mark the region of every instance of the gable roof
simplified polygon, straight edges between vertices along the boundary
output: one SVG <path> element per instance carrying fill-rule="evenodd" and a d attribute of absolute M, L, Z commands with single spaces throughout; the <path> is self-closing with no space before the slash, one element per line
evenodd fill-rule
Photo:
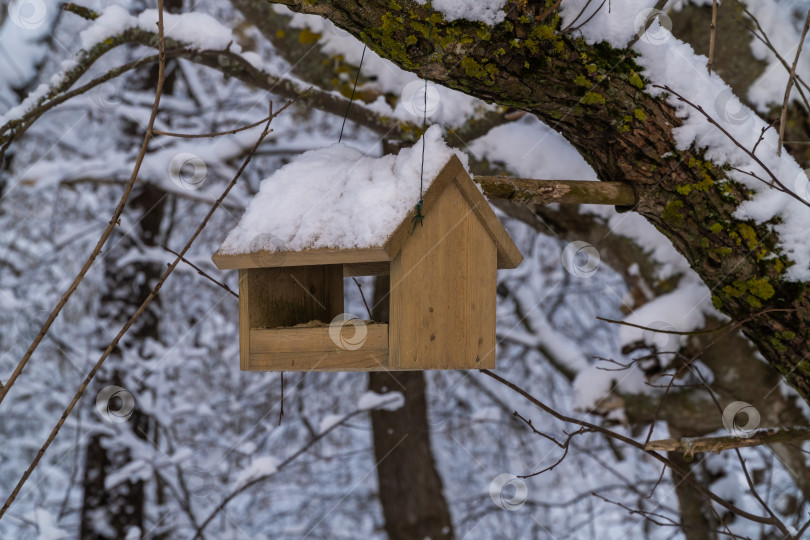
<path fill-rule="evenodd" d="M 387 262 L 393 259 L 407 240 L 413 225 L 416 205 L 406 200 L 395 203 L 410 205 L 410 209 L 397 208 L 399 216 L 390 216 L 373 231 L 360 238 L 343 238 L 343 243 L 354 247 L 335 247 L 314 242 L 315 247 L 291 248 L 278 238 L 271 229 L 262 231 L 254 237 L 260 239 L 241 249 L 233 249 L 234 242 L 228 244 L 240 227 L 234 229 L 212 259 L 219 269 L 235 269 L 308 265 Z M 497 247 L 498 259 L 498 268 L 515 268 L 522 260 L 522 256 L 483 196 L 466 171 L 460 159 L 451 151 L 438 153 L 432 148 L 434 162 L 426 165 L 426 172 L 430 172 L 428 166 L 436 170 L 436 156 L 446 161 L 435 176 L 425 174 L 427 187 L 423 197 L 424 226 L 430 226 L 430 210 L 441 192 L 451 186 L 459 190 Z M 253 200 L 239 226 L 244 222 L 251 211 L 256 212 L 263 210 Z M 414 149 L 403 149 L 400 154 L 403 160 L 413 161 L 416 155 L 401 154 Z M 339 206 L 344 192 L 338 192 L 333 197 Z M 403 171 L 413 185 L 413 171 Z M 364 212 L 368 210 L 361 205 L 354 208 L 353 212 Z M 398 156 L 392 168 L 402 164 Z M 367 199 L 366 204 L 375 205 L 374 199 Z M 325 220 L 325 216 L 317 215 L 316 219 Z M 368 243 L 368 238 L 378 240 Z M 429 128 L 426 137 L 431 136 Z"/>

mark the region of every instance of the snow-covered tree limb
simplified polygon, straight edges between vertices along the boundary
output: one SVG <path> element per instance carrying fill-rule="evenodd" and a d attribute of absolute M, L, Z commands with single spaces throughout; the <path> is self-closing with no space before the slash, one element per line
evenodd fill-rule
<path fill-rule="evenodd" d="M 644 188 L 646 193 L 635 209 L 669 238 L 711 290 L 714 305 L 735 320 L 746 320 L 759 309 L 778 308 L 795 310 L 770 314 L 747 321 L 743 329 L 765 357 L 805 399 L 810 399 L 810 364 L 805 359 L 805 339 L 810 327 L 810 296 L 804 284 L 788 277 L 806 273 L 784 251 L 773 221 L 757 222 L 735 216 L 742 203 L 752 198 L 751 190 L 728 177 L 726 163 L 708 160 L 703 150 L 679 147 L 674 130 L 684 122 L 665 95 L 654 96 L 646 91 L 645 73 L 636 50 L 614 48 L 604 42 L 591 45 L 572 32 L 563 32 L 558 11 L 537 20 L 545 2 L 508 3 L 505 20 L 495 25 L 453 19 L 433 10 L 431 44 L 427 44 L 428 8 L 413 1 L 400 2 L 340 0 L 314 3 L 298 0 L 282 2 L 293 10 L 323 16 L 365 42 L 371 49 L 405 69 L 421 74 L 426 53 L 430 51 L 429 79 L 488 101 L 528 111 L 564 134 L 603 180 L 625 182 Z M 791 186 L 794 178 L 782 178 L 783 184 Z"/>

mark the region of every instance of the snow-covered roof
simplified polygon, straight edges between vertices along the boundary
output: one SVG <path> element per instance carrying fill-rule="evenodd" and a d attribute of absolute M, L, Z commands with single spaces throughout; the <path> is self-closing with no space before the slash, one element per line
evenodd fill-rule
<path fill-rule="evenodd" d="M 402 230 L 410 226 L 413 212 L 420 196 L 420 171 L 422 164 L 422 140 L 410 148 L 402 149 L 397 156 L 370 157 L 351 147 L 339 144 L 305 153 L 264 180 L 237 226 L 230 232 L 213 258 L 219 268 L 239 268 L 284 266 L 300 264 L 329 264 L 390 261 L 404 240 Z M 445 145 L 438 125 L 425 132 L 423 191 L 426 204 L 453 179 L 497 246 L 499 267 L 512 268 L 523 258 L 467 173 L 467 156 Z M 431 188 L 440 173 L 444 179 Z"/>
<path fill-rule="evenodd" d="M 219 254 L 245 254 L 260 251 L 298 251 L 308 249 L 358 249 L 381 246 L 414 207 L 419 199 L 422 140 L 412 147 L 403 149 L 398 154 L 371 158 L 355 148 L 340 143 L 324 148 L 306 152 L 292 162 L 282 167 L 262 182 L 258 193 L 252 200 L 238 225 L 229 233 L 219 250 Z M 452 155 L 456 154 L 467 167 L 467 156 L 448 147 L 441 138 L 441 129 L 433 125 L 425 134 L 424 188 L 425 192 Z"/>

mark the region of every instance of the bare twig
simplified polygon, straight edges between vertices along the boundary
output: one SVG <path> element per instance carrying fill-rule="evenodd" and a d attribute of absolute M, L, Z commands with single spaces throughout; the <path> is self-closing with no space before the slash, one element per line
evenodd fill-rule
<path fill-rule="evenodd" d="M 764 500 L 760 496 L 746 465 L 738 448 L 734 448 L 735 452 L 741 465 L 743 471 L 752 496 L 758 501 L 763 508 L 771 517 L 774 521 L 774 524 L 780 531 L 784 535 L 783 538 L 788 538 L 791 536 L 790 531 L 787 527 Z"/>
<path fill-rule="evenodd" d="M 157 114 L 164 83 L 165 58 L 165 45 L 163 31 L 162 7 L 159 12 L 158 26 L 159 46 L 159 68 L 154 101 L 150 117 L 139 153 L 129 180 L 108 224 L 91 253 L 69 287 L 64 293 L 52 311 L 37 335 L 20 360 L 5 385 L 0 388 L 0 405 L 8 393 L 64 306 L 83 280 L 96 258 L 111 235 L 118 222 L 136 181 L 148 147 Z M 162 6 L 162 0 L 158 2 Z"/>
<path fill-rule="evenodd" d="M 554 4 L 542 12 L 542 13 L 535 17 L 535 20 L 539 21 L 543 20 L 561 5 L 562 0 L 557 0 Z"/>
<path fill-rule="evenodd" d="M 786 60 L 781 56 L 779 52 L 773 44 L 758 20 L 745 4 L 738 0 L 734 1 L 742 8 L 747 17 L 751 19 L 757 27 L 754 28 L 744 25 L 752 34 L 755 38 L 759 40 L 770 50 L 788 72 L 790 67 Z M 802 88 L 810 90 L 810 86 L 804 81 L 798 73 L 793 77 L 797 84 L 796 88 L 798 90 L 806 109 L 810 110 L 810 103 Z"/>
<path fill-rule="evenodd" d="M 794 81 L 797 66 L 802 50 L 804 41 L 810 28 L 810 10 L 808 10 L 794 60 L 790 70 L 788 80 L 785 91 L 781 112 L 777 154 L 781 156 L 781 152 L 787 120 L 787 109 L 791 91 Z"/>
<path fill-rule="evenodd" d="M 662 334 L 687 335 L 699 335 L 715 333 L 726 330 L 732 330 L 764 314 L 776 312 L 793 312 L 797 310 L 793 309 L 775 308 L 771 309 L 762 310 L 754 314 L 740 322 L 736 323 L 732 320 L 714 329 L 707 329 L 695 331 L 685 332 L 673 330 L 658 329 L 635 324 L 624 321 L 610 319 L 599 316 L 595 318 L 609 323 L 623 325 Z"/>
<path fill-rule="evenodd" d="M 687 360 L 675 371 L 665 389 L 653 418 L 657 419 L 659 414 L 670 391 L 674 386 L 675 381 L 685 369 L 691 369 L 690 367 L 694 362 L 698 360 L 703 352 L 713 346 L 725 336 L 740 327 L 763 314 L 768 312 L 781 311 L 789 312 L 795 310 L 789 309 L 777 309 L 768 309 L 758 312 L 743 320 L 738 322 L 727 328 L 723 334 L 713 337 L 711 341 L 700 351 Z M 705 381 L 699 370 L 696 373 L 699 379 L 704 380 L 704 385 L 708 391 L 711 398 L 722 414 L 722 409 L 709 385 Z M 645 445 L 650 443 L 656 422 L 652 421 L 645 441 Z"/>
<path fill-rule="evenodd" d="M 373 320 L 372 313 L 365 296 L 361 285 L 357 279 L 354 277 L 352 278 L 358 289 L 360 293 L 363 302 L 368 314 L 370 320 Z"/>
<path fill-rule="evenodd" d="M 524 417 L 519 413 L 516 410 L 511 413 L 517 418 L 523 422 L 536 434 L 552 442 L 556 445 L 561 448 L 565 448 L 564 443 L 561 443 L 553 437 L 542 432 L 536 429 L 531 420 Z"/>
<path fill-rule="evenodd" d="M 591 492 L 592 495 L 606 502 L 617 506 L 627 511 L 631 514 L 636 514 L 641 516 L 648 521 L 660 527 L 675 527 L 697 531 L 712 532 L 719 535 L 725 535 L 734 539 L 747 539 L 748 537 L 740 536 L 728 531 L 701 529 L 696 529 L 675 521 L 668 517 L 661 514 L 638 509 L 634 509 L 622 503 L 607 498 L 596 492 Z M 657 521 L 652 517 L 655 517 L 666 521 Z"/>
<path fill-rule="evenodd" d="M 211 276 L 194 264 L 185 258 L 169 248 L 163 244 L 162 248 L 166 251 L 176 256 L 180 257 L 180 260 L 188 265 L 196 271 L 200 275 L 206 278 L 218 286 L 222 288 L 232 295 L 238 299 L 239 295 L 232 290 L 225 284 L 217 280 Z"/>
<path fill-rule="evenodd" d="M 640 329 L 652 332 L 664 334 L 682 335 L 686 336 L 693 335 L 698 335 L 715 333 L 727 329 L 734 321 L 730 321 L 718 328 L 693 331 L 682 331 L 659 329 L 639 325 L 625 321 L 615 320 L 597 316 L 596 319 L 613 324 L 617 324 Z"/>
<path fill-rule="evenodd" d="M 586 433 L 594 432 L 591 429 L 583 427 L 576 431 L 567 435 L 565 442 L 560 445 L 564 451 L 562 455 L 558 459 L 558 460 L 551 465 L 533 473 L 519 476 L 519 478 L 529 478 L 540 475 L 544 473 L 552 470 L 562 463 L 565 459 L 569 451 L 570 444 L 574 436 Z"/>
<path fill-rule="evenodd" d="M 740 516 L 753 522 L 771 525 L 775 525 L 773 518 L 766 516 L 759 516 L 746 511 L 738 507 L 719 496 L 698 481 L 693 475 L 685 474 L 679 467 L 664 456 L 656 452 L 644 450 L 644 445 L 630 438 L 600 426 L 562 414 L 542 402 L 522 388 L 488 370 L 478 370 L 482 373 L 508 387 L 550 415 L 564 422 L 581 426 L 619 441 L 639 450 L 644 451 L 647 455 L 676 470 L 702 494 L 723 507 Z"/>
<path fill-rule="evenodd" d="M 285 110 L 293 102 L 290 101 L 276 113 L 271 115 L 260 137 L 248 153 L 241 166 L 218 200 L 214 203 L 200 224 L 188 240 L 173 263 L 165 270 L 152 290 L 110 343 L 82 382 L 69 404 L 52 430 L 48 437 L 0 510 L 0 520 L 13 502 L 25 483 L 33 472 L 88 386 L 105 361 L 131 327 L 138 319 L 157 295 L 165 282 L 179 264 L 183 255 L 187 252 L 224 199 L 235 185 L 249 163 L 257 148 L 270 132 L 269 126 L 273 118 Z M 159 21 L 162 26 L 162 6 L 163 0 L 159 0 Z"/>
<path fill-rule="evenodd" d="M 348 414 L 327 429 L 314 435 L 310 441 L 301 447 L 279 464 L 273 472 L 261 475 L 247 482 L 235 489 L 224 498 L 210 513 L 197 529 L 195 539 L 201 537 L 203 531 L 214 518 L 236 497 L 251 487 L 266 480 L 275 475 L 286 467 L 296 459 L 309 450 L 333 431 L 344 424 L 350 419 L 362 414 L 369 412 L 367 409 L 358 409 Z"/>
<path fill-rule="evenodd" d="M 589 16 L 581 23 L 572 29 L 573 22 L 567 27 L 562 32 L 564 33 L 579 30 L 594 18 L 599 11 L 603 8 L 607 0 L 602 0 L 602 2 L 593 13 Z M 587 3 L 586 5 L 577 17 L 577 19 L 582 15 L 587 7 Z M 588 0 L 588 4 L 589 4 L 591 0 Z"/>
<path fill-rule="evenodd" d="M 212 138 L 227 135 L 234 134 L 254 128 L 266 122 L 269 118 L 264 118 L 247 126 L 245 126 L 225 131 L 200 134 L 188 134 L 169 132 L 154 130 L 152 134 L 156 135 L 167 136 L 181 138 Z"/>
<path fill-rule="evenodd" d="M 777 190 L 783 192 L 810 208 L 810 203 L 786 187 L 762 161 L 759 157 L 749 150 L 725 129 L 700 106 L 692 102 L 668 86 L 664 86 L 653 84 L 652 86 L 665 91 L 675 96 L 678 100 L 683 102 L 696 110 L 704 116 L 708 122 L 718 128 L 725 136 L 750 157 L 764 170 L 771 179 L 770 183 L 752 173 L 751 175 L 767 185 L 772 186 L 778 186 Z"/>

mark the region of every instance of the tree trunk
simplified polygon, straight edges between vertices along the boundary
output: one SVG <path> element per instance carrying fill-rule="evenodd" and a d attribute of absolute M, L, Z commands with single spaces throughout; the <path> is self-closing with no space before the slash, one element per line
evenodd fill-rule
<path fill-rule="evenodd" d="M 778 236 L 770 226 L 742 221 L 732 216 L 739 204 L 751 196 L 745 188 L 727 179 L 721 163 L 707 161 L 701 150 L 678 150 L 672 130 L 682 123 L 666 100 L 643 93 L 643 70 L 634 62 L 634 51 L 614 49 L 604 43 L 589 45 L 571 33 L 561 34 L 559 17 L 553 12 L 542 21 L 535 18 L 545 10 L 545 2 L 512 2 L 505 21 L 493 27 L 467 21 L 448 22 L 434 10 L 428 79 L 489 101 L 525 110 L 558 129 L 591 165 L 601 180 L 631 183 L 643 196 L 635 209 L 671 240 L 711 290 L 713 304 L 736 321 L 744 321 L 743 330 L 773 367 L 810 403 L 810 364 L 805 359 L 805 341 L 810 331 L 810 291 L 802 284 L 785 280 L 785 271 L 792 262 L 777 248 Z M 423 73 L 427 44 L 427 6 L 406 0 L 397 3 L 384 0 L 333 0 L 322 2 L 299 0 L 276 0 L 294 10 L 323 16 L 358 37 L 377 53 L 409 71 Z"/>
<path fill-rule="evenodd" d="M 426 384 L 423 372 L 371 372 L 369 378 L 369 389 L 379 393 L 401 391 L 405 398 L 404 407 L 394 411 L 376 410 L 371 413 L 372 426 L 379 487 L 379 496 L 383 511 L 386 532 L 391 540 L 431 539 L 450 539 L 454 537 L 451 519 L 441 480 L 436 470 L 430 444 L 425 393 Z M 388 321 L 388 304 L 389 276 L 381 276 L 376 279 L 373 315 L 375 320 Z"/>
<path fill-rule="evenodd" d="M 109 478 L 132 461 L 128 446 L 120 442 L 118 437 L 95 433 L 88 442 L 85 453 L 80 539 L 84 540 L 123 539 L 131 529 L 137 529 L 144 534 L 144 516 L 145 486 L 143 480 L 126 480 L 109 487 L 105 485 Z M 115 260 L 134 247 L 127 238 L 119 238 L 118 243 L 111 251 L 105 271 L 106 289 L 102 299 L 104 315 L 103 319 L 111 322 L 114 328 L 123 323 L 149 293 L 150 288 L 162 271 L 162 265 L 153 263 L 133 263 L 122 266 L 115 264 Z M 132 207 L 145 213 L 134 232 L 147 246 L 154 247 L 158 244 L 166 193 L 151 184 L 142 184 L 133 195 Z M 160 303 L 154 301 L 132 329 L 132 338 L 139 342 L 157 338 L 160 332 L 157 311 Z M 114 350 L 106 369 L 99 372 L 94 385 L 96 394 L 108 385 L 119 386 L 137 396 L 138 389 L 128 388 L 120 371 L 115 366 L 120 364 L 120 353 Z M 125 422 L 111 426 L 122 430 L 131 430 L 139 439 L 149 440 L 150 418 L 137 410 L 137 400 L 132 416 Z M 117 409 L 117 405 L 111 405 L 112 411 Z"/>
<path fill-rule="evenodd" d="M 704 498 L 677 470 L 686 471 L 690 474 L 696 474 L 691 463 L 684 460 L 682 454 L 675 452 L 668 452 L 667 457 L 678 466 L 678 469 L 674 468 L 670 470 L 674 487 L 678 500 L 681 517 L 681 528 L 687 540 L 715 540 L 717 536 L 712 532 L 712 528 L 708 518 L 704 513 L 706 502 Z M 677 430 L 670 428 L 670 436 L 675 437 L 681 437 Z"/>

